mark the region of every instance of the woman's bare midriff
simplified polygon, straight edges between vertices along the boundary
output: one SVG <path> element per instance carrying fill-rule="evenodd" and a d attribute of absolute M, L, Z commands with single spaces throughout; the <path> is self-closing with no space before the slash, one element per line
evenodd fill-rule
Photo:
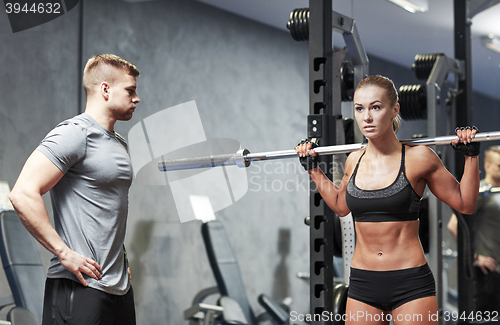
<path fill-rule="evenodd" d="M 353 268 L 377 271 L 384 271 L 404 269 L 425 265 L 426 261 L 418 234 L 419 220 L 412 221 L 384 222 L 356 222 L 356 247 L 351 265 Z"/>

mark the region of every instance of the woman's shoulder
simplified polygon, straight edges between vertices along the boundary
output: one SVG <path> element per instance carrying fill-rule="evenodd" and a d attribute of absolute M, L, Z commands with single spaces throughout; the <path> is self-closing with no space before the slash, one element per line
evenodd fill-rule
<path fill-rule="evenodd" d="M 409 153 L 407 154 L 426 155 L 436 155 L 435 151 L 428 147 L 429 146 L 421 145 L 415 145 L 411 146 L 409 145 L 405 145 L 405 152 Z"/>
<path fill-rule="evenodd" d="M 350 153 L 347 158 L 346 163 L 352 163 L 356 164 L 361 156 L 364 154 L 365 150 L 365 148 L 363 148 L 358 150 L 357 150 Z"/>
<path fill-rule="evenodd" d="M 435 151 L 428 147 L 423 145 L 417 145 L 415 146 L 405 146 L 405 159 L 406 161 L 421 167 L 427 166 L 429 167 L 437 163 L 442 163 L 439 157 Z"/>
<path fill-rule="evenodd" d="M 354 169 L 360 158 L 363 154 L 365 152 L 365 148 L 351 152 L 346 159 L 345 168 L 345 170 L 348 175 L 350 175 Z"/>

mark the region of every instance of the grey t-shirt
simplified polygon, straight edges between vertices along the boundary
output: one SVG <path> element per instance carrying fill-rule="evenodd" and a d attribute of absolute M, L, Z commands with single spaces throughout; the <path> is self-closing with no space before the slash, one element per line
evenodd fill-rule
<path fill-rule="evenodd" d="M 128 264 L 124 249 L 124 241 L 128 209 L 128 192 L 133 178 L 133 174 L 125 140 L 117 134 L 103 128 L 88 114 L 84 113 L 57 125 L 41 142 L 37 149 L 48 157 L 65 175 L 51 190 L 51 197 L 54 216 L 55 229 L 65 243 L 73 250 L 96 261 L 102 268 L 102 279 L 95 280 L 84 274 L 84 276 L 90 287 L 112 294 L 121 295 L 126 294 L 130 286 L 128 278 Z M 51 278 L 66 278 L 78 281 L 75 275 L 61 265 L 58 258 L 54 256 L 51 261 L 47 276 Z"/>

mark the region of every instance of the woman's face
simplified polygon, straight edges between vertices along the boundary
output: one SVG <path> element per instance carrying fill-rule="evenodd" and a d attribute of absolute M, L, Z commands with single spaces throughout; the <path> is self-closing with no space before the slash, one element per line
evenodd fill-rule
<path fill-rule="evenodd" d="M 355 118 L 362 133 L 368 139 L 378 137 L 389 132 L 393 132 L 392 123 L 392 119 L 396 117 L 399 111 L 399 103 L 392 107 L 384 91 L 384 89 L 377 86 L 370 85 L 357 89 L 354 95 L 354 100 Z"/>

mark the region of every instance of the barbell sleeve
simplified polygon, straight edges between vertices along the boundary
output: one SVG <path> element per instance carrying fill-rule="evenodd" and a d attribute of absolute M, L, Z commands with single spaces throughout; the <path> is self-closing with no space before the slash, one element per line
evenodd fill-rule
<path fill-rule="evenodd" d="M 241 149 L 236 152 L 236 154 L 231 154 L 215 155 L 195 157 L 185 158 L 179 158 L 160 161 L 159 160 L 158 167 L 160 171 L 167 171 L 191 169 L 236 165 L 240 167 L 248 167 L 251 163 L 245 158 L 250 152 L 246 149 Z"/>
<path fill-rule="evenodd" d="M 236 165 L 240 167 L 248 167 L 252 161 L 274 160 L 278 159 L 299 158 L 294 149 L 256 153 L 251 153 L 246 149 L 241 149 L 234 154 L 230 154 L 183 158 L 163 160 L 158 163 L 158 167 L 160 171 L 169 171 L 189 169 L 204 168 Z M 357 144 L 339 145 L 320 147 L 315 148 L 314 151 L 319 155 L 327 155 L 347 153 L 363 148 L 367 144 Z M 443 145 L 450 144 L 452 140 L 457 139 L 456 135 L 450 136 L 442 136 L 431 138 L 424 138 L 404 140 L 399 141 L 403 144 L 412 146 L 415 145 Z M 474 142 L 500 140 L 500 131 L 488 132 L 477 133 L 471 141 Z"/>

